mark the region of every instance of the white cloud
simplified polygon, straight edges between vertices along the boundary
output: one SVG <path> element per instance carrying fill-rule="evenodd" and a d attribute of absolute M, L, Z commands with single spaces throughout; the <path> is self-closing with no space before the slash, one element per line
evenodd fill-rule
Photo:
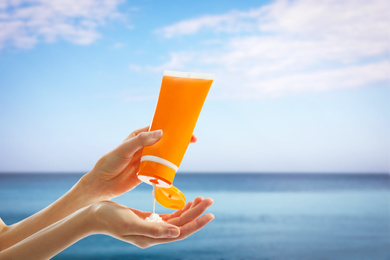
<path fill-rule="evenodd" d="M 120 15 L 117 10 L 118 6 L 123 0 L 7 0 L 1 2 L 0 7 L 0 49 L 9 46 L 15 46 L 21 48 L 28 48 L 32 47 L 40 41 L 53 42 L 60 38 L 76 44 L 86 45 L 91 43 L 100 37 L 97 28 L 105 23 L 109 20 L 118 18 Z"/>
<path fill-rule="evenodd" d="M 390 12 L 390 1 L 384 0 L 363 1 L 357 0 L 347 0 L 343 1 L 333 0 L 316 1 L 310 0 L 298 0 L 292 1 L 280 0 L 264 6 L 244 12 L 236 11 L 214 16 L 209 15 L 183 21 L 157 30 L 160 35 L 169 39 L 179 36 L 193 35 L 208 37 L 207 42 L 214 40 L 215 44 L 207 46 L 198 51 L 190 51 L 182 50 L 171 52 L 167 62 L 156 67 L 174 69 L 173 65 L 180 64 L 179 69 L 205 68 L 217 74 L 216 84 L 219 88 L 219 96 L 235 97 L 258 98 L 310 91 L 320 91 L 334 89 L 367 86 L 379 83 L 385 84 L 390 82 L 390 67 L 389 63 L 390 43 L 390 20 L 387 16 Z M 210 39 L 210 34 L 214 35 L 214 39 Z M 224 40 L 216 40 L 217 36 Z"/>
<path fill-rule="evenodd" d="M 248 98 L 255 96 L 274 96 L 272 97 L 288 94 L 292 94 L 300 92 L 307 92 L 331 90 L 338 88 L 352 88 L 377 83 L 382 83 L 389 80 L 390 62 L 383 62 L 358 66 L 352 66 L 336 69 L 321 70 L 316 72 L 299 74 L 299 73 L 294 74 L 281 77 L 277 77 L 263 80 L 259 79 L 258 83 L 246 85 L 241 97 Z"/>
<path fill-rule="evenodd" d="M 171 38 L 180 35 L 187 35 L 196 33 L 203 29 L 207 29 L 212 30 L 216 32 L 233 32 L 252 31 L 256 29 L 256 25 L 250 19 L 255 19 L 260 16 L 263 12 L 263 7 L 258 9 L 254 9 L 247 12 L 243 12 L 235 11 L 225 14 L 221 15 L 208 15 L 197 18 L 182 21 L 170 26 L 159 29 L 155 31 L 167 38 Z"/>

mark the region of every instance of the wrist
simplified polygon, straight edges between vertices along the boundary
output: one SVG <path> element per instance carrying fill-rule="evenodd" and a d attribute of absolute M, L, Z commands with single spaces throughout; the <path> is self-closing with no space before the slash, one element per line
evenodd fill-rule
<path fill-rule="evenodd" d="M 92 172 L 88 172 L 88 173 L 82 176 L 72 189 L 73 192 L 79 197 L 81 201 L 83 201 L 84 206 L 87 206 L 100 201 L 104 200 L 104 199 L 99 192 L 100 189 L 98 184 L 98 180 L 94 179 L 92 175 L 93 175 Z"/>
<path fill-rule="evenodd" d="M 85 208 L 85 213 L 87 217 L 89 224 L 89 232 L 92 234 L 108 234 L 109 232 L 109 226 L 107 222 L 107 210 L 105 210 L 105 203 L 107 202 L 100 202 L 98 203 L 94 203 L 89 206 Z"/>
<path fill-rule="evenodd" d="M 82 222 L 83 224 L 85 237 L 86 236 L 97 234 L 101 234 L 105 233 L 103 231 L 102 224 L 96 215 L 96 203 L 91 205 L 90 205 L 80 210 L 79 214 Z"/>

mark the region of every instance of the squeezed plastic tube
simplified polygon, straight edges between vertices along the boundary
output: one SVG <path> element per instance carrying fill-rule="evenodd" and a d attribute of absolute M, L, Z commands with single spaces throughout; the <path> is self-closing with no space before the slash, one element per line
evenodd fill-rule
<path fill-rule="evenodd" d="M 142 181 L 151 185 L 154 183 L 157 187 L 170 188 L 191 139 L 197 120 L 214 78 L 214 74 L 184 72 L 170 71 L 164 71 L 159 97 L 153 118 L 149 131 L 163 129 L 163 136 L 156 144 L 144 148 L 142 155 L 138 174 L 138 178 Z"/>

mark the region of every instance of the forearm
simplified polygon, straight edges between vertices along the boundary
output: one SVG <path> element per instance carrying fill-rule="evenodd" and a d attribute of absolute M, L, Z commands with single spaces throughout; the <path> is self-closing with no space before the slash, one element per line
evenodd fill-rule
<path fill-rule="evenodd" d="M 45 228 L 12 246 L 0 252 L 0 260 L 11 259 L 49 259 L 74 243 L 83 238 L 93 233 L 94 229 L 94 224 L 90 207 L 86 207 L 77 211 L 65 218 Z"/>
<path fill-rule="evenodd" d="M 64 218 L 76 211 L 95 202 L 96 198 L 92 196 L 90 191 L 88 191 L 88 186 L 82 183 L 82 178 L 74 187 L 56 201 L 44 209 L 33 215 L 19 222 L 8 227 L 5 231 L 0 234 L 0 251 L 5 249 L 13 245 L 39 231 Z"/>

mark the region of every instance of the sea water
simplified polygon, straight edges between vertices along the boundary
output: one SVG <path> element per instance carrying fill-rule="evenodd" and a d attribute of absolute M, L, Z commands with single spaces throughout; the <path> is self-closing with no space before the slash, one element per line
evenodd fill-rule
<path fill-rule="evenodd" d="M 215 214 L 215 219 L 204 228 L 183 241 L 151 247 L 145 250 L 107 236 L 96 235 L 83 239 L 57 255 L 54 259 L 218 259 L 222 259 L 319 260 L 390 260 L 390 176 L 385 174 L 208 174 L 190 174 L 178 173 L 174 181 L 176 186 L 180 186 L 188 201 L 200 196 L 213 198 L 214 204 L 206 211 Z M 81 175 L 64 174 L 58 175 L 21 174 L 0 175 L 0 215 L 6 224 L 11 224 L 23 219 L 47 206 L 72 187 Z M 113 200 L 127 206 L 150 212 L 152 203 L 152 186 L 142 183 L 137 188 Z M 161 214 L 174 212 L 157 204 L 155 210 Z"/>

